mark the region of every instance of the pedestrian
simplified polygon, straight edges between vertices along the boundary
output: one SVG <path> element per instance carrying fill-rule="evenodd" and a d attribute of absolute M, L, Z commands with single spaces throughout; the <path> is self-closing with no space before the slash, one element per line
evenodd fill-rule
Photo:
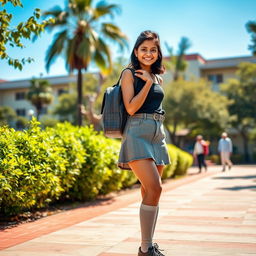
<path fill-rule="evenodd" d="M 231 169 L 233 164 L 232 163 L 230 159 L 230 157 L 232 153 L 233 150 L 232 141 L 228 136 L 229 135 L 225 132 L 223 132 L 219 141 L 218 146 L 218 150 L 220 154 L 221 162 L 223 168 L 222 171 L 224 172 L 226 169 L 226 164 L 228 164 L 229 171 Z"/>
<path fill-rule="evenodd" d="M 196 144 L 195 142 L 193 154 L 194 156 L 197 160 L 199 171 L 200 174 L 203 166 L 205 169 L 206 172 L 207 170 L 207 165 L 205 161 L 205 157 L 208 153 L 208 146 L 207 142 L 203 140 L 203 136 L 201 135 L 197 135 L 196 140 Z"/>
<path fill-rule="evenodd" d="M 128 69 L 124 70 L 121 79 L 121 86 L 124 104 L 129 115 L 123 135 L 119 157 L 118 164 L 120 168 L 125 169 L 132 170 L 137 177 L 141 184 L 142 202 L 140 206 L 140 211 L 141 245 L 138 251 L 138 256 L 165 256 L 161 253 L 157 244 L 152 242 L 159 209 L 159 201 L 162 189 L 161 182 L 161 176 L 163 172 L 164 166 L 170 163 L 165 138 L 165 134 L 163 125 L 164 117 L 164 111 L 161 104 L 164 97 L 164 92 L 162 86 L 163 79 L 158 75 L 164 73 L 164 68 L 162 64 L 162 55 L 159 37 L 157 33 L 150 31 L 144 31 L 138 36 L 131 54 L 131 60 L 129 66 L 132 70 Z"/>

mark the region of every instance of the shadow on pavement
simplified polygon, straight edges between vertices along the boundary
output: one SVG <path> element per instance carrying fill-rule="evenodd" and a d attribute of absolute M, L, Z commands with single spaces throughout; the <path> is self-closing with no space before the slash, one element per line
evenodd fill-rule
<path fill-rule="evenodd" d="M 226 187 L 219 188 L 217 189 L 228 190 L 234 191 L 245 190 L 249 190 L 247 189 L 251 190 L 256 191 L 256 186 L 252 185 L 248 186 L 242 186 Z"/>
<path fill-rule="evenodd" d="M 250 175 L 246 176 L 228 176 L 230 177 L 224 176 L 214 177 L 211 179 L 222 179 L 226 180 L 237 179 L 255 179 L 256 177 L 256 175 Z"/>

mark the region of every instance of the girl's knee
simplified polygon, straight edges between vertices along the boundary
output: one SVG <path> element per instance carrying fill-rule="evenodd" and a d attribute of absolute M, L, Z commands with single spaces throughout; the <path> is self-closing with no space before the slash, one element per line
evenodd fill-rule
<path fill-rule="evenodd" d="M 156 184 L 152 185 L 149 189 L 146 190 L 146 194 L 147 193 L 156 197 L 159 197 L 161 195 L 162 189 L 162 185 L 160 184 Z"/>

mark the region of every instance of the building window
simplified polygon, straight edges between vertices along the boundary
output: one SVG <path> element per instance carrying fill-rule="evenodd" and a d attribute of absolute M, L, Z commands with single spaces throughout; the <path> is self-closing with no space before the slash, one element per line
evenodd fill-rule
<path fill-rule="evenodd" d="M 26 109 L 16 109 L 16 113 L 18 116 L 22 116 L 25 117 L 26 115 Z"/>
<path fill-rule="evenodd" d="M 65 93 L 68 93 L 68 90 L 62 89 L 58 89 L 58 96 L 59 96 Z"/>
<path fill-rule="evenodd" d="M 216 84 L 224 82 L 223 81 L 223 75 L 221 74 L 210 74 L 212 75 L 208 75 L 208 77 L 207 77 L 209 81 L 213 82 L 214 83 L 218 83 Z"/>
<path fill-rule="evenodd" d="M 17 92 L 15 95 L 15 99 L 18 100 L 24 100 L 26 95 L 26 93 L 24 92 Z"/>

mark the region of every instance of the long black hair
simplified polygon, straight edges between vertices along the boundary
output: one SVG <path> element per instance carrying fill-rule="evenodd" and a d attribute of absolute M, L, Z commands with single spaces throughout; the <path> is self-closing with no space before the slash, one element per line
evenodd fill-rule
<path fill-rule="evenodd" d="M 155 43 L 157 47 L 158 51 L 158 58 L 156 62 L 152 64 L 151 68 L 151 72 L 155 74 L 160 74 L 164 73 L 164 67 L 162 64 L 162 53 L 160 45 L 160 41 L 159 37 L 157 33 L 149 30 L 148 30 L 141 32 L 141 33 L 137 39 L 133 48 L 130 59 L 131 59 L 129 66 L 135 69 L 139 69 L 141 68 L 138 59 L 135 54 L 135 49 L 137 50 L 142 43 L 146 40 L 153 40 Z"/>

